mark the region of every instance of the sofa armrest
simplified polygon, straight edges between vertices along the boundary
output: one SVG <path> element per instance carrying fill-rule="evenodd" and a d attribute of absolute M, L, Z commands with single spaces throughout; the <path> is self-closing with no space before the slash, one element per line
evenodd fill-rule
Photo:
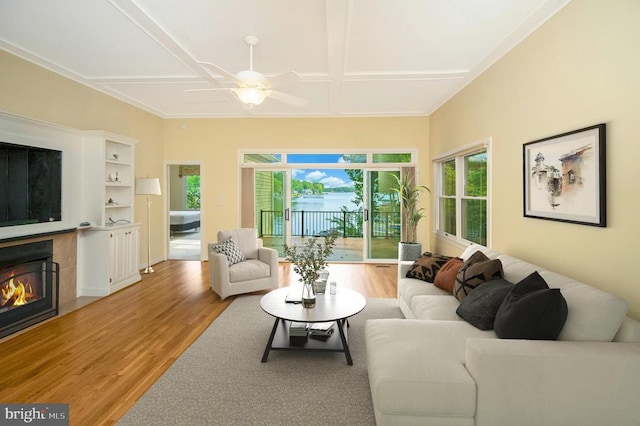
<path fill-rule="evenodd" d="M 398 279 L 405 278 L 407 273 L 410 269 L 414 262 L 412 261 L 398 261 Z"/>
<path fill-rule="evenodd" d="M 625 425 L 636 424 L 640 415 L 638 396 L 640 389 L 640 344 L 633 343 L 539 341 L 488 339 L 468 339 L 466 346 L 466 367 L 477 385 L 476 425 L 514 424 L 525 425 L 557 424 L 570 425 L 599 425 L 608 424 Z"/>

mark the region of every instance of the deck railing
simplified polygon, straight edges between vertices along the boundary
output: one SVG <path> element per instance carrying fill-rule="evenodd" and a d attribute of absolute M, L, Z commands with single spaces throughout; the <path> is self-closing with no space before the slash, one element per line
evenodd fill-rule
<path fill-rule="evenodd" d="M 291 211 L 291 234 L 296 237 L 323 236 L 333 232 L 344 238 L 352 237 L 357 238 L 363 238 L 363 211 Z M 396 212 L 371 212 L 368 224 L 371 228 L 371 236 L 389 238 L 400 237 L 400 214 Z M 261 237 L 275 237 L 284 235 L 284 211 L 260 210 L 259 232 Z"/>

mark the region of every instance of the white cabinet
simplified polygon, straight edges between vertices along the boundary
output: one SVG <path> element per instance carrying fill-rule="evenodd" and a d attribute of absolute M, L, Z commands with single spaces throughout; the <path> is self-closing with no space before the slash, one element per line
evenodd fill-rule
<path fill-rule="evenodd" d="M 111 287 L 119 287 L 121 283 L 125 282 L 131 277 L 140 277 L 138 269 L 139 259 L 139 226 L 128 227 L 110 230 L 109 249 L 111 258 L 109 283 Z"/>
<path fill-rule="evenodd" d="M 141 278 L 138 268 L 139 262 L 139 242 L 140 228 L 138 224 L 116 226 L 87 229 L 82 232 L 80 244 L 84 261 L 81 284 L 79 289 L 79 296 L 104 296 L 119 290 L 140 280 Z"/>
<path fill-rule="evenodd" d="M 90 223 L 89 227 L 83 229 L 79 236 L 79 265 L 78 296 L 105 296 L 141 280 L 139 271 L 140 229 L 139 224 L 134 224 L 135 147 L 137 140 L 105 131 L 87 131 L 84 136 L 82 154 L 82 205 L 81 220 Z"/>

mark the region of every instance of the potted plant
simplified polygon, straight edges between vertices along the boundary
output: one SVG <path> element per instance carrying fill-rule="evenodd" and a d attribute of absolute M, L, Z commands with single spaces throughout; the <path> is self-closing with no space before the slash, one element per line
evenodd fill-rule
<path fill-rule="evenodd" d="M 429 188 L 423 185 L 418 186 L 414 184 L 414 178 L 404 174 L 400 177 L 396 177 L 397 181 L 397 187 L 392 189 L 397 193 L 401 203 L 402 209 L 402 219 L 404 226 L 399 247 L 399 259 L 412 261 L 420 257 L 422 250 L 421 244 L 417 242 L 417 226 L 419 222 L 425 215 L 425 209 L 419 207 L 419 199 L 422 192 L 430 192 Z"/>
<path fill-rule="evenodd" d="M 311 308 L 315 306 L 315 297 L 314 284 L 320 275 L 320 270 L 327 266 L 327 259 L 332 254 L 335 244 L 336 236 L 335 232 L 323 237 L 323 242 L 315 238 L 309 238 L 306 243 L 302 248 L 295 246 L 289 246 L 285 244 L 285 256 L 286 260 L 292 263 L 294 271 L 300 275 L 299 281 L 303 283 L 303 288 L 302 303 L 305 308 Z"/>

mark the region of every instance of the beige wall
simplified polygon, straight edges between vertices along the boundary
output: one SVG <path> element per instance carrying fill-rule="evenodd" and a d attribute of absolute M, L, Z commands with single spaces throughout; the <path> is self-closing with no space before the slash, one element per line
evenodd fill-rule
<path fill-rule="evenodd" d="M 83 130 L 106 130 L 136 139 L 140 142 L 136 147 L 136 175 L 141 176 L 162 176 L 163 120 L 160 118 L 23 60 L 0 50 L 0 110 L 32 118 Z M 141 259 L 146 259 L 147 242 L 145 197 L 136 196 L 135 221 L 144 224 L 141 228 Z M 163 203 L 156 202 L 152 203 L 152 239 L 163 231 Z M 152 241 L 152 259 L 161 258 L 164 254 L 164 245 L 159 241 Z"/>
<path fill-rule="evenodd" d="M 640 232 L 637 219 L 639 210 L 637 162 L 640 156 L 640 56 L 637 51 L 640 38 L 640 2 L 629 0 L 604 1 L 598 0 L 581 0 L 572 2 L 476 80 L 431 116 L 431 150 L 434 155 L 486 137 L 493 138 L 492 185 L 492 239 L 494 248 L 586 282 L 622 297 L 629 302 L 631 316 L 640 319 L 640 289 L 633 265 L 638 252 L 636 247 Z M 526 218 L 522 215 L 522 145 L 527 142 L 596 124 L 607 123 L 607 228 L 601 228 Z M 453 254 L 460 252 L 460 248 L 437 241 L 437 250 Z"/>
<path fill-rule="evenodd" d="M 420 183 L 425 183 L 430 172 L 428 143 L 429 121 L 427 117 L 407 118 L 322 118 L 306 119 L 302 118 L 252 119 L 173 119 L 165 121 L 165 160 L 169 162 L 187 161 L 197 159 L 202 161 L 201 172 L 203 229 L 206 241 L 215 241 L 217 230 L 240 226 L 239 204 L 239 150 L 252 149 L 292 150 L 307 149 L 322 151 L 332 150 L 336 152 L 353 149 L 417 149 L 420 162 Z M 423 235 L 427 235 L 426 221 L 423 221 L 424 230 Z"/>

